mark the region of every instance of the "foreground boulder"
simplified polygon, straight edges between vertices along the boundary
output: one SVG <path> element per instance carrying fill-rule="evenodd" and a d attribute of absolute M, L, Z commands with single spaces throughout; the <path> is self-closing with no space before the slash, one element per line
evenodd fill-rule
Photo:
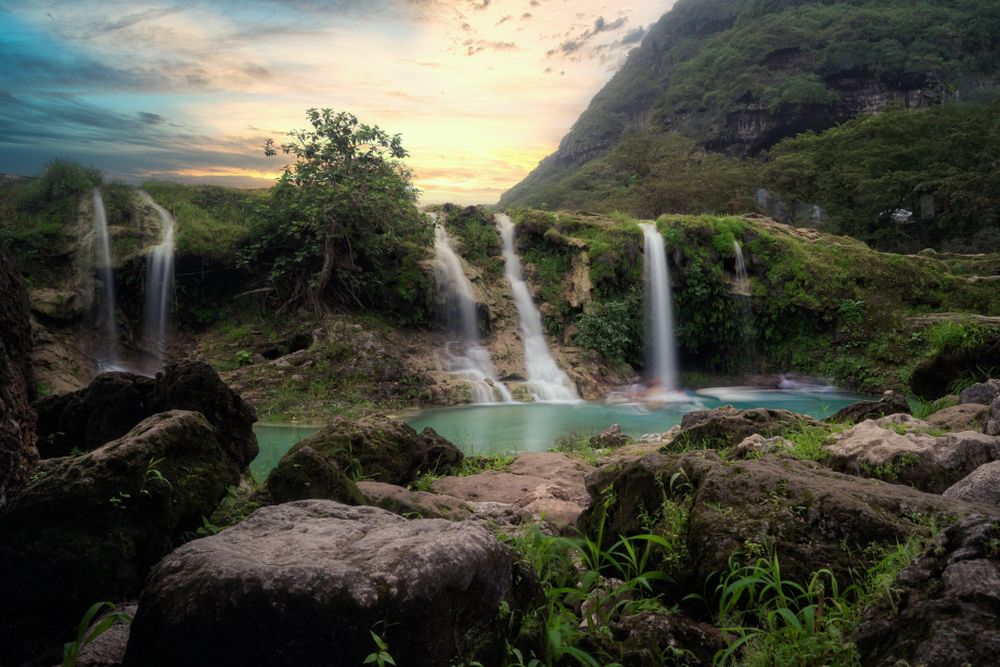
<path fill-rule="evenodd" d="M 211 513 L 239 477 L 227 460 L 214 430 L 200 413 L 177 411 L 149 417 L 124 436 L 81 456 L 44 460 L 38 464 L 31 481 L 0 516 L 0 572 L 4 573 L 0 596 L 0 664 L 15 664 L 45 646 L 58 646 L 92 603 L 103 600 L 122 600 L 138 594 L 147 571 Z"/>
<path fill-rule="evenodd" d="M 989 407 L 979 404 L 960 404 L 942 409 L 926 417 L 925 421 L 930 424 L 946 431 L 982 431 L 989 412 Z"/>
<path fill-rule="evenodd" d="M 35 414 L 29 405 L 34 389 L 30 360 L 31 344 L 28 298 L 23 281 L 14 270 L 14 263 L 4 247 L 0 244 L 0 509 L 26 480 L 29 470 L 38 457 L 35 434 Z"/>
<path fill-rule="evenodd" d="M 963 390 L 960 394 L 960 402 L 964 404 L 971 404 L 990 405 L 992 401 L 1000 395 L 1000 379 L 990 379 L 986 381 L 974 384 Z"/>
<path fill-rule="evenodd" d="M 865 611 L 855 637 L 862 664 L 871 666 L 922 665 L 928 667 L 945 667 L 994 664 L 1000 652 L 1000 551 L 996 548 L 1000 540 L 1000 521 L 994 518 L 972 516 L 944 530 L 936 544 L 904 570 L 893 584 L 895 595 L 885 597 Z"/>
<path fill-rule="evenodd" d="M 878 478 L 895 483 L 906 484 L 931 493 L 940 493 L 985 463 L 1000 459 L 1000 438 L 970 431 L 935 436 L 932 425 L 905 415 L 898 415 L 877 420 L 869 420 L 855 426 L 834 437 L 831 443 L 823 445 L 828 457 L 825 462 L 835 470 L 854 475 Z"/>
<path fill-rule="evenodd" d="M 366 499 L 366 503 L 409 518 L 440 518 L 455 521 L 460 521 L 470 517 L 473 513 L 473 508 L 469 503 L 447 495 L 422 491 L 412 491 L 403 487 L 376 482 L 362 481 L 356 485 Z"/>
<path fill-rule="evenodd" d="M 854 403 L 843 408 L 824 421 L 835 423 L 849 423 L 856 424 L 866 420 L 878 418 L 894 414 L 912 414 L 908 401 L 902 394 L 891 390 L 885 392 L 881 398 L 873 401 L 862 401 Z"/>
<path fill-rule="evenodd" d="M 309 446 L 299 448 L 283 457 L 267 477 L 260 497 L 267 502 L 278 504 L 297 500 L 314 499 L 334 500 L 351 505 L 366 504 L 365 499 L 354 482 L 343 473 L 337 466 Z"/>
<path fill-rule="evenodd" d="M 455 446 L 428 427 L 419 435 L 407 423 L 382 415 L 374 415 L 355 421 L 337 417 L 320 431 L 294 445 L 284 458 L 295 456 L 298 450 L 309 447 L 352 478 L 365 479 L 396 485 L 407 485 L 425 472 L 447 473 L 461 465 L 463 455 Z"/>
<path fill-rule="evenodd" d="M 851 572 L 870 565 L 871 553 L 864 550 L 871 544 L 892 545 L 904 541 L 918 526 L 917 515 L 953 516 L 974 511 L 977 506 L 904 487 L 837 473 L 812 462 L 770 455 L 758 460 L 724 461 L 713 451 L 699 451 L 676 455 L 653 454 L 629 463 L 605 466 L 586 479 L 593 501 L 578 523 L 583 531 L 594 537 L 603 529 L 604 540 L 646 532 L 648 523 L 659 519 L 667 500 L 688 512 L 681 536 L 690 555 L 674 574 L 685 591 L 703 594 L 703 585 L 715 573 L 728 571 L 728 557 L 751 548 L 761 553 L 773 546 L 779 557 L 784 577 L 803 583 L 818 568 L 829 567 L 841 582 L 851 582 Z"/>
<path fill-rule="evenodd" d="M 1000 436 L 1000 397 L 996 397 L 992 402 L 984 430 L 987 435 Z"/>
<path fill-rule="evenodd" d="M 741 410 L 728 405 L 716 409 L 692 411 L 683 417 L 680 430 L 671 444 L 665 447 L 664 451 L 675 451 L 697 448 L 724 449 L 735 446 L 751 435 L 757 434 L 767 437 L 779 435 L 786 431 L 806 425 L 814 426 L 820 424 L 815 419 L 783 410 L 760 408 Z"/>
<path fill-rule="evenodd" d="M 375 507 L 350 507 L 330 501 L 310 500 L 263 508 L 242 523 L 215 536 L 188 543 L 165 558 L 151 574 L 132 627 L 124 664 L 129 667 L 246 665 L 291 666 L 361 665 L 376 648 L 369 632 L 380 634 L 397 665 L 442 666 L 478 661 L 485 665 L 501 664 L 505 649 L 499 610 L 502 602 L 511 602 L 514 591 L 514 568 L 508 550 L 481 526 L 435 519 L 410 521 Z"/>
<path fill-rule="evenodd" d="M 78 391 L 44 398 L 36 403 L 39 437 L 44 458 L 68 455 L 72 451 L 88 451 L 124 434 L 148 416 L 170 410 L 200 411 L 217 430 L 219 442 L 235 466 L 243 471 L 258 453 L 258 445 L 251 426 L 257 419 L 253 408 L 223 382 L 209 364 L 195 361 L 168 365 L 155 379 L 120 372 L 100 374 L 88 387 Z"/>
<path fill-rule="evenodd" d="M 944 491 L 943 496 L 975 503 L 979 503 L 994 506 L 1000 508 L 1000 461 L 993 461 L 979 467 L 970 474 Z"/>

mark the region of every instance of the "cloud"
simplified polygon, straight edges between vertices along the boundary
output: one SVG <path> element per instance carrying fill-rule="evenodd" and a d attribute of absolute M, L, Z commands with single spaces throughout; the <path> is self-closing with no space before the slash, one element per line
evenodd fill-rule
<path fill-rule="evenodd" d="M 593 26 L 571 38 L 564 41 L 556 48 L 550 49 L 547 53 L 548 57 L 557 56 L 572 56 L 585 47 L 590 42 L 603 33 L 607 33 L 623 28 L 628 19 L 623 16 L 611 22 L 607 22 L 602 15 L 594 20 Z M 591 50 L 589 57 L 593 57 L 609 45 L 598 45 Z M 625 44 L 621 41 L 613 46 L 619 46 Z"/>
<path fill-rule="evenodd" d="M 471 56 L 484 51 L 514 51 L 518 50 L 517 45 L 513 42 L 508 42 L 481 40 L 470 40 L 463 41 L 463 45 L 466 49 L 466 55 Z"/>
<path fill-rule="evenodd" d="M 167 119 L 159 114 L 147 112 L 138 112 L 138 116 L 141 121 L 145 123 L 154 125 L 164 123 Z"/>
<path fill-rule="evenodd" d="M 640 43 L 647 33 L 647 29 L 641 26 L 627 32 L 616 44 L 623 46 Z"/>

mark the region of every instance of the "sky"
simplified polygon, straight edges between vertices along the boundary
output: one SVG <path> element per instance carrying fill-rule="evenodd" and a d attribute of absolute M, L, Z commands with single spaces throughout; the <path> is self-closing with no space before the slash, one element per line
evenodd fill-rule
<path fill-rule="evenodd" d="M 311 107 L 350 111 L 362 121 L 401 135 L 422 203 L 492 203 L 554 149 L 584 108 L 674 0 L 211 0 L 180 2 L 99 0 L 0 2 L 0 173 L 36 174 L 53 157 L 72 159 L 101 168 L 109 178 L 135 183 L 152 178 L 253 188 L 270 186 L 288 158 L 263 156 L 266 138 L 282 141 L 288 131 L 306 126 L 305 111 Z"/>

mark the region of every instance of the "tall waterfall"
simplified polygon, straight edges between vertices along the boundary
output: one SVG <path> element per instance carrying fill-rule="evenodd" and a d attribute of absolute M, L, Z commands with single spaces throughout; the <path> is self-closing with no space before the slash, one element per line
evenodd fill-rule
<path fill-rule="evenodd" d="M 156 211 L 161 221 L 161 240 L 152 250 L 147 258 L 147 264 L 142 337 L 144 348 L 153 356 L 158 368 L 163 366 L 165 356 L 170 309 L 174 287 L 174 245 L 175 221 L 171 213 L 155 202 L 149 194 L 144 191 L 139 191 L 140 198 Z"/>
<path fill-rule="evenodd" d="M 94 234 L 95 242 L 94 251 L 96 269 L 100 284 L 98 288 L 98 324 L 104 338 L 98 354 L 97 363 L 100 370 L 118 368 L 118 352 L 115 289 L 110 241 L 105 208 L 99 187 L 95 187 L 92 194 Z"/>
<path fill-rule="evenodd" d="M 460 335 L 460 340 L 447 343 L 442 351 L 442 355 L 446 370 L 467 380 L 473 387 L 474 403 L 513 402 L 512 396 L 506 386 L 498 379 L 488 350 L 480 344 L 475 301 L 461 262 L 443 225 L 437 224 L 435 228 L 435 250 L 434 269 L 438 287 L 445 298 L 445 314 L 450 330 Z M 431 214 L 432 220 L 436 220 L 436 215 Z"/>
<path fill-rule="evenodd" d="M 660 387 L 663 391 L 672 392 L 678 390 L 677 363 L 677 354 L 673 326 L 672 298 L 665 243 L 663 238 L 653 223 L 640 223 L 644 238 L 646 336 L 646 351 L 647 381 Z"/>
<path fill-rule="evenodd" d="M 509 282 L 519 317 L 524 348 L 528 388 L 536 401 L 575 401 L 579 399 L 575 386 L 569 378 L 558 366 L 549 349 L 543 333 L 540 313 L 523 278 L 520 262 L 514 248 L 514 225 L 508 215 L 496 214 L 495 218 L 501 235 L 506 276 Z"/>
<path fill-rule="evenodd" d="M 734 293 L 739 301 L 742 317 L 742 337 L 745 356 L 744 363 L 745 367 L 751 371 L 756 364 L 756 356 L 753 333 L 753 315 L 751 301 L 750 284 L 741 244 L 734 239 L 735 264 L 737 280 L 735 286 Z"/>

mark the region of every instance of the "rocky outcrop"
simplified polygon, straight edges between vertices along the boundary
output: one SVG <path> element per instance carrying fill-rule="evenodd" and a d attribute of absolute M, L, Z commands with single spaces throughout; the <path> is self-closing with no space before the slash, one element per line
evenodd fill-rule
<path fill-rule="evenodd" d="M 746 438 L 735 447 L 731 453 L 731 458 L 738 459 L 755 458 L 759 458 L 766 454 L 778 454 L 794 450 L 795 444 L 788 440 L 779 436 L 769 438 L 765 438 L 757 433 Z"/>
<path fill-rule="evenodd" d="M 767 437 L 779 435 L 783 432 L 804 425 L 819 425 L 816 420 L 784 410 L 761 408 L 742 410 L 729 406 L 719 408 L 689 412 L 683 417 L 680 431 L 664 450 L 680 450 L 696 448 L 724 449 L 735 446 L 751 435 L 757 434 Z"/>
<path fill-rule="evenodd" d="M 294 456 L 299 449 L 310 447 L 350 477 L 367 479 L 395 485 L 406 485 L 425 472 L 446 473 L 460 465 L 463 458 L 461 451 L 429 428 L 418 434 L 406 423 L 383 415 L 374 415 L 355 421 L 338 417 L 320 431 L 292 447 L 285 457 Z"/>
<path fill-rule="evenodd" d="M 980 466 L 967 476 L 954 484 L 943 492 L 943 496 L 970 502 L 1000 507 L 1000 461 L 994 461 Z"/>
<path fill-rule="evenodd" d="M 987 421 L 983 431 L 988 435 L 995 436 L 1000 436 L 1000 396 L 992 401 Z"/>
<path fill-rule="evenodd" d="M 886 391 L 880 399 L 875 401 L 863 401 L 852 404 L 843 408 L 824 421 L 835 423 L 849 423 L 856 424 L 866 420 L 873 419 L 895 414 L 911 414 L 909 404 L 904 395 L 894 391 Z"/>
<path fill-rule="evenodd" d="M 402 487 L 378 482 L 362 481 L 357 486 L 366 499 L 366 503 L 406 517 L 437 518 L 460 521 L 472 516 L 473 510 L 469 503 L 447 495 L 422 491 L 411 491 Z"/>
<path fill-rule="evenodd" d="M 993 664 L 996 656 L 1000 654 L 1000 554 L 996 546 L 1000 540 L 1000 522 L 995 518 L 972 516 L 946 529 L 935 544 L 901 573 L 893 584 L 895 594 L 883 598 L 865 611 L 855 637 L 862 663 L 874 667 L 887 667 L 904 664 L 943 667 Z"/>
<path fill-rule="evenodd" d="M 866 550 L 871 544 L 894 545 L 905 540 L 919 525 L 914 517 L 921 515 L 948 517 L 971 512 L 977 506 L 904 487 L 837 473 L 812 462 L 768 455 L 759 460 L 723 461 L 714 451 L 699 451 L 676 455 L 653 454 L 636 461 L 604 466 L 586 479 L 592 502 L 579 521 L 580 528 L 593 538 L 602 530 L 606 540 L 643 533 L 650 518 L 655 518 L 666 500 L 688 511 L 683 536 L 689 555 L 674 576 L 683 592 L 703 592 L 703 583 L 715 573 L 727 571 L 729 556 L 747 549 L 774 549 L 780 560 L 783 578 L 805 582 L 816 569 L 830 568 L 840 581 L 851 581 L 851 572 L 871 565 Z"/>
<path fill-rule="evenodd" d="M 43 457 L 65 456 L 72 451 L 88 451 L 124 434 L 146 417 L 170 410 L 190 410 L 202 413 L 217 430 L 219 440 L 234 466 L 242 472 L 258 453 L 258 446 L 252 428 L 257 416 L 252 408 L 222 381 L 211 366 L 202 362 L 185 362 L 169 365 L 154 380 L 129 373 L 118 372 L 101 374 L 86 388 L 75 392 L 43 398 L 35 404 L 39 415 L 38 430 Z"/>
<path fill-rule="evenodd" d="M 124 663 L 128 667 L 241 664 L 300 667 L 328 665 L 333 655 L 337 664 L 360 665 L 376 649 L 370 631 L 381 635 L 397 665 L 442 666 L 478 661 L 485 665 L 501 664 L 505 648 L 499 611 L 502 602 L 514 602 L 514 567 L 508 550 L 482 527 L 436 519 L 408 520 L 375 507 L 350 507 L 329 501 L 309 500 L 260 509 L 242 523 L 215 536 L 188 543 L 165 558 L 151 574 L 134 621 Z"/>
<path fill-rule="evenodd" d="M 497 503 L 514 507 L 560 531 L 569 531 L 589 501 L 584 479 L 594 468 L 560 453 L 523 453 L 512 464 L 509 471 L 487 471 L 472 475 L 440 478 L 432 483 L 433 492 L 447 495 L 472 503 Z"/>
<path fill-rule="evenodd" d="M 925 422 L 946 431 L 977 431 L 983 429 L 989 410 L 987 406 L 976 404 L 960 404 L 940 410 L 926 417 Z"/>
<path fill-rule="evenodd" d="M 353 481 L 349 478 L 333 463 L 310 447 L 306 446 L 297 449 L 282 458 L 266 479 L 261 497 L 272 503 L 278 504 L 297 500 L 314 499 L 322 499 L 333 500 L 350 505 L 358 505 L 367 504 L 364 496 Z"/>
<path fill-rule="evenodd" d="M 28 472 L 37 458 L 35 431 L 35 415 L 30 406 L 34 388 L 30 357 L 32 344 L 28 310 L 28 298 L 23 281 L 14 269 L 14 262 L 0 243 L 0 509 L 4 506 L 26 479 Z"/>
<path fill-rule="evenodd" d="M 226 493 L 227 487 L 238 482 L 239 474 L 228 461 L 215 430 L 199 413 L 178 411 L 159 414 L 144 420 L 126 435 L 80 456 L 42 460 L 27 485 L 0 516 L 0 572 L 6 573 L 0 593 L 0 664 L 17 664 L 41 645 L 58 646 L 64 631 L 76 625 L 86 608 L 98 600 L 122 600 L 138 594 L 147 571 L 174 547 L 185 532 L 200 526 L 203 516 L 209 516 Z"/>
<path fill-rule="evenodd" d="M 994 399 L 1000 395 L 1000 379 L 990 379 L 984 382 L 974 384 L 960 392 L 960 403 L 965 404 L 971 404 L 990 405 Z"/>
<path fill-rule="evenodd" d="M 591 438 L 589 442 L 592 447 L 600 449 L 616 449 L 631 444 L 632 440 L 627 434 L 623 433 L 619 424 L 614 424 Z"/>
<path fill-rule="evenodd" d="M 972 348 L 945 351 L 918 365 L 911 374 L 910 387 L 914 394 L 925 400 L 933 400 L 949 394 L 951 385 L 963 378 L 979 374 L 982 368 L 1000 368 L 1000 336 Z"/>
<path fill-rule="evenodd" d="M 877 420 L 868 420 L 834 437 L 832 441 L 822 447 L 828 456 L 825 463 L 835 470 L 855 475 L 878 478 L 895 483 L 906 484 L 928 492 L 940 493 L 985 463 L 1000 459 L 1000 438 L 970 431 L 934 436 L 934 429 L 930 424 L 905 415 L 898 415 Z"/>

